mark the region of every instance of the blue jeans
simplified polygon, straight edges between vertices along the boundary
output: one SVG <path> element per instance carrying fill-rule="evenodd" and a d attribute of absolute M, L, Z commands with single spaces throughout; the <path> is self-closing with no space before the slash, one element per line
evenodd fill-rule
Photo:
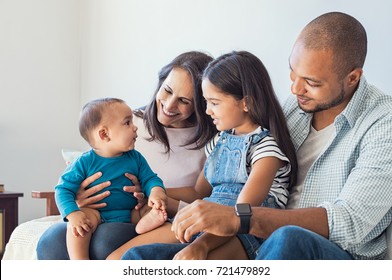
<path fill-rule="evenodd" d="M 321 236 L 308 230 L 295 226 L 284 226 L 275 231 L 260 247 L 256 259 L 259 260 L 353 260 L 352 256 L 332 242 Z M 130 248 L 122 257 L 123 260 L 171 260 L 175 254 L 188 245 L 186 244 L 151 244 Z"/>
<path fill-rule="evenodd" d="M 113 222 L 111 223 L 103 223 L 98 226 L 91 239 L 90 244 L 90 258 L 94 260 L 104 260 L 110 253 L 137 235 L 134 224 L 128 223 Z M 69 257 L 66 245 L 66 237 L 67 223 L 61 222 L 53 225 L 44 232 L 39 241 L 37 247 L 37 258 L 40 260 L 68 260 Z"/>
<path fill-rule="evenodd" d="M 350 254 L 342 249 L 334 243 L 323 237 L 309 230 L 296 226 L 283 226 L 275 231 L 270 237 L 266 239 L 259 249 L 256 259 L 259 260 L 352 260 L 353 258 Z"/>

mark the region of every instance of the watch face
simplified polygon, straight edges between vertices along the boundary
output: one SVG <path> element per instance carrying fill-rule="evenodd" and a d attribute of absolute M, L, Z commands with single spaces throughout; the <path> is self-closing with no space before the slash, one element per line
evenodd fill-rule
<path fill-rule="evenodd" d="M 252 213 L 250 205 L 246 203 L 242 204 L 236 204 L 236 211 L 239 215 L 248 214 L 248 215 Z"/>

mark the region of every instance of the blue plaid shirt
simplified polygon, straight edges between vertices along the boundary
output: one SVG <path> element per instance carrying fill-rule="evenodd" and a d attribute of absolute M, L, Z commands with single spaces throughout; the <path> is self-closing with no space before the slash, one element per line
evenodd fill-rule
<path fill-rule="evenodd" d="M 329 233 L 329 239 L 348 252 L 356 259 L 384 259 L 386 252 L 386 229 L 392 220 L 392 96 L 386 95 L 370 84 L 362 77 L 357 90 L 349 103 L 342 113 L 337 116 L 334 123 L 336 134 L 310 168 L 305 179 L 299 203 L 299 208 L 314 207 L 322 207 L 326 209 L 328 217 Z M 297 151 L 309 133 L 312 118 L 312 114 L 303 112 L 298 106 L 296 99 L 293 95 L 284 103 L 284 109 L 293 142 Z"/>

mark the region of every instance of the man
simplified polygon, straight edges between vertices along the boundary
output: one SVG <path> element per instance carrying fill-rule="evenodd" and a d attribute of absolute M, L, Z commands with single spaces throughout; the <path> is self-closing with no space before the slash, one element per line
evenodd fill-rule
<path fill-rule="evenodd" d="M 301 32 L 294 45 L 289 59 L 292 97 L 288 99 L 284 106 L 292 140 L 296 148 L 299 168 L 297 185 L 291 191 L 287 210 L 253 207 L 251 211 L 242 205 L 237 207 L 235 212 L 233 208 L 198 200 L 179 211 L 172 226 L 177 238 L 182 242 L 188 242 L 193 234 L 202 231 L 221 236 L 233 236 L 241 230 L 266 239 L 259 249 L 257 259 L 383 259 L 386 252 L 386 229 L 392 220 L 392 96 L 385 95 L 366 81 L 362 71 L 367 51 L 367 38 L 365 29 L 356 19 L 344 13 L 332 12 L 320 16 L 309 23 Z M 123 259 L 170 259 L 187 244 L 151 244 L 131 249 L 124 255 Z"/>

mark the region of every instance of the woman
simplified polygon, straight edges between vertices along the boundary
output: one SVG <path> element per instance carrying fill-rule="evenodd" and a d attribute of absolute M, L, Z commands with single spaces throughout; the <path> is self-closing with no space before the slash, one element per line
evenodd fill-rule
<path fill-rule="evenodd" d="M 204 146 L 214 135 L 216 131 L 211 119 L 205 114 L 206 106 L 202 95 L 201 84 L 201 74 L 212 58 L 204 53 L 192 51 L 184 53 L 178 56 L 160 70 L 157 88 L 151 101 L 144 109 L 136 110 L 134 122 L 138 127 L 139 138 L 136 144 L 136 149 L 144 155 L 151 167 L 164 182 L 169 196 L 180 197 L 186 201 L 186 197 L 170 188 L 188 186 L 192 189 L 205 162 Z M 93 235 L 90 245 L 90 259 L 104 259 L 113 251 L 131 238 L 136 235 L 134 225 L 129 223 L 105 223 L 100 225 Z M 69 259 L 65 241 L 66 223 L 58 223 L 46 230 L 39 240 L 37 248 L 37 259 Z M 95 196 L 92 195 L 108 186 L 108 182 L 100 184 L 87 190 L 83 190 L 101 176 L 97 173 L 83 182 L 77 197 L 79 207 L 99 208 L 105 205 L 98 202 L 110 193 L 103 192 Z M 170 199 L 168 207 L 169 215 L 175 213 L 179 203 Z M 137 193 L 138 189 L 126 185 L 123 190 Z M 136 179 L 130 174 L 126 175 L 137 185 Z"/>

